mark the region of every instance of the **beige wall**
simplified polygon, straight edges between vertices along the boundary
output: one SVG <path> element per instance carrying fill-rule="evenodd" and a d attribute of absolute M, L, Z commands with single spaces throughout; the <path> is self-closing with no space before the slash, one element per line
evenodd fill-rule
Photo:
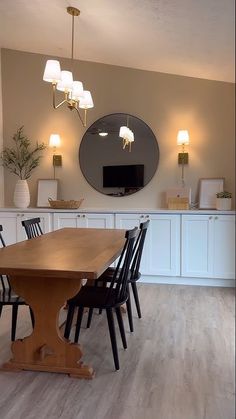
<path fill-rule="evenodd" d="M 1 54 L 0 57 L 0 152 L 1 152 L 3 145 L 3 127 L 2 108 L 2 92 L 1 73 Z M 0 165 L 0 207 L 4 206 L 4 176 L 3 169 Z"/>
<path fill-rule="evenodd" d="M 177 163 L 177 155 L 180 150 L 176 144 L 176 134 L 179 129 L 188 129 L 190 134 L 189 164 L 186 168 L 186 182 L 192 189 L 193 201 L 197 200 L 197 190 L 199 178 L 206 177 L 225 177 L 227 190 L 234 192 L 234 85 L 230 83 L 218 82 L 112 66 L 103 64 L 76 61 L 74 71 L 76 78 L 83 81 L 85 88 L 91 90 L 96 107 L 89 113 L 88 126 L 100 117 L 113 112 L 124 112 L 139 117 L 147 123 L 156 135 L 160 150 L 159 167 L 153 179 L 143 190 L 131 196 L 119 198 L 108 197 L 93 190 L 85 180 L 80 170 L 78 159 L 79 147 L 84 131 L 76 114 L 64 108 L 55 111 L 51 105 L 51 85 L 42 81 L 43 71 L 47 57 L 41 55 L 2 49 L 3 120 L 3 136 L 5 145 L 9 144 L 10 138 L 19 126 L 24 125 L 26 134 L 34 140 L 47 142 L 50 134 L 57 131 L 62 138 L 63 167 L 57 169 L 57 176 L 60 180 L 61 199 L 70 199 L 85 198 L 83 207 L 112 209 L 139 208 L 159 208 L 165 206 L 164 193 L 166 189 L 180 184 L 181 170 Z M 31 196 L 31 207 L 36 203 L 36 186 L 38 178 L 50 178 L 53 174 L 51 163 L 52 154 L 49 148 L 44 154 L 42 162 L 29 181 Z M 16 178 L 5 171 L 5 206 L 12 205 L 12 199 Z M 68 67 L 69 60 L 60 59 L 63 68 Z"/>

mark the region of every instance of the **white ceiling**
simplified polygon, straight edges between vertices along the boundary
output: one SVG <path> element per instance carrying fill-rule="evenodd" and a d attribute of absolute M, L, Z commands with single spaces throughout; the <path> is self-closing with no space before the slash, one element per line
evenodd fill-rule
<path fill-rule="evenodd" d="M 234 29 L 235 25 L 234 0 L 67 0 L 0 0 L 0 47 L 64 57 L 70 57 L 71 51 L 71 18 L 66 12 L 66 7 L 70 5 L 81 9 L 81 16 L 75 19 L 75 58 L 85 60 L 155 71 L 223 81 L 234 81 Z"/>

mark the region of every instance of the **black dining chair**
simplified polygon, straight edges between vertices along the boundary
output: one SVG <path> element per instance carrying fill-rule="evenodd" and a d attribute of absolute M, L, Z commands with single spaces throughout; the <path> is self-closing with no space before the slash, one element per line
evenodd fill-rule
<path fill-rule="evenodd" d="M 128 281 L 128 291 L 129 297 L 126 302 L 128 318 L 129 320 L 130 331 L 133 332 L 134 329 L 133 324 L 132 309 L 131 305 L 130 292 L 130 285 L 132 290 L 137 311 L 138 317 L 141 318 L 141 311 L 139 298 L 138 294 L 137 283 L 141 276 L 140 269 L 140 265 L 147 231 L 150 220 L 148 220 L 140 224 L 138 236 L 134 246 L 131 265 L 129 270 Z M 97 280 L 98 283 L 104 285 L 104 286 L 112 280 L 115 268 L 109 267 Z M 90 327 L 91 322 L 92 318 L 92 312 L 93 311 L 89 310 L 88 318 L 87 327 Z"/>
<path fill-rule="evenodd" d="M 38 218 L 34 218 L 22 221 L 22 225 L 24 228 L 28 239 L 34 238 L 43 234 L 43 232 L 40 225 L 40 218 L 36 217 Z"/>
<path fill-rule="evenodd" d="M 122 304 L 126 302 L 128 298 L 127 284 L 129 271 L 133 253 L 133 249 L 138 232 L 137 228 L 127 231 L 125 235 L 126 241 L 112 278 L 108 287 L 99 287 L 95 285 L 91 286 L 83 286 L 77 295 L 68 301 L 68 312 L 65 329 L 64 337 L 68 339 L 69 338 L 72 321 L 75 309 L 78 307 L 77 321 L 75 330 L 74 343 L 78 342 L 84 309 L 85 307 L 90 309 L 91 311 L 95 308 L 107 310 L 106 311 L 114 360 L 116 370 L 119 370 L 119 362 L 116 338 L 113 314 L 113 309 L 115 310 L 124 349 L 126 349 L 127 345 L 122 315 L 120 308 Z"/>
<path fill-rule="evenodd" d="M 16 295 L 12 289 L 10 284 L 9 277 L 6 275 L 0 275 L 0 282 L 1 286 L 0 293 L 0 318 L 1 316 L 3 307 L 6 306 L 12 306 L 12 311 L 11 334 L 11 341 L 15 341 L 16 330 L 18 311 L 18 307 L 24 305 L 28 305 L 22 298 Z M 3 228 L 1 224 L 0 227 L 0 243 L 2 247 L 6 247 L 2 234 Z M 32 310 L 30 306 L 29 307 L 32 325 L 33 328 L 34 326 L 34 318 Z"/>

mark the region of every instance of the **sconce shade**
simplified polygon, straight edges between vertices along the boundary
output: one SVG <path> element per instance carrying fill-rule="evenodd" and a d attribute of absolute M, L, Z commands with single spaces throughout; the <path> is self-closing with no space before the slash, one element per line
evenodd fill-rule
<path fill-rule="evenodd" d="M 61 79 L 61 70 L 59 61 L 55 60 L 48 60 L 46 63 L 43 78 L 44 81 L 54 83 L 58 83 Z"/>
<path fill-rule="evenodd" d="M 60 135 L 56 134 L 51 134 L 50 137 L 49 142 L 49 146 L 52 147 L 60 147 Z"/>
<path fill-rule="evenodd" d="M 90 91 L 85 91 L 87 90 L 83 91 L 83 96 L 80 100 L 79 103 L 79 108 L 83 109 L 87 109 L 92 108 L 94 107 L 93 100 Z"/>
<path fill-rule="evenodd" d="M 57 90 L 65 92 L 68 92 L 72 91 L 73 83 L 73 79 L 72 72 L 68 71 L 61 71 L 61 79 L 58 83 L 56 89 L 57 87 Z"/>
<path fill-rule="evenodd" d="M 177 136 L 177 145 L 188 145 L 189 143 L 189 134 L 187 130 L 179 130 Z"/>

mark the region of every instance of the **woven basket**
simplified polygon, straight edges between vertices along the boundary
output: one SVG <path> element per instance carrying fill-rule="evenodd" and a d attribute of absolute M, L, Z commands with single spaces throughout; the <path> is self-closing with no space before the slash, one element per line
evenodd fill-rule
<path fill-rule="evenodd" d="M 66 201 L 64 200 L 53 200 L 50 198 L 48 198 L 48 202 L 49 202 L 51 208 L 58 209 L 78 209 L 82 203 L 83 201 L 83 199 L 77 200 L 79 201 L 73 200 Z"/>
<path fill-rule="evenodd" d="M 177 198 L 168 198 L 167 205 L 168 205 L 168 209 L 174 209 L 178 210 L 185 209 L 189 209 L 189 199 L 187 198 L 175 197 Z"/>

